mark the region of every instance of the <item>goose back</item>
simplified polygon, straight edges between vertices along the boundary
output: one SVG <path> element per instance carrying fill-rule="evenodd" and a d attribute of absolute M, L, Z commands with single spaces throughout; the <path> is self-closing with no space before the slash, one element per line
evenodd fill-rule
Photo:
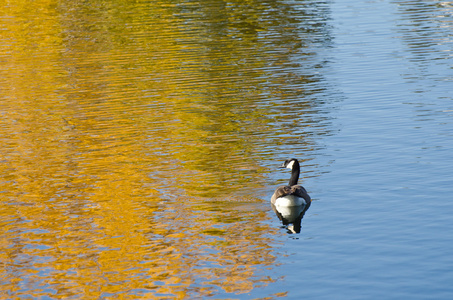
<path fill-rule="evenodd" d="M 311 199 L 304 187 L 300 185 L 294 185 L 292 186 L 286 185 L 282 186 L 279 186 L 275 191 L 271 199 L 271 203 L 275 205 L 290 206 L 307 205 L 307 209 L 311 202 Z"/>

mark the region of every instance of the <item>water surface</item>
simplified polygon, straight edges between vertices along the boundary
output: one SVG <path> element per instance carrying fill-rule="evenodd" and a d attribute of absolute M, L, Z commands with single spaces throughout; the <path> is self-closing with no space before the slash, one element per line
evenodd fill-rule
<path fill-rule="evenodd" d="M 453 260 L 450 255 L 453 238 L 451 212 L 453 107 L 450 94 L 452 79 L 452 6 L 446 2 L 418 1 L 277 1 L 228 2 L 208 1 L 44 1 L 9 3 L 1 8 L 0 77 L 0 160 L 1 284 L 0 293 L 4 299 L 40 298 L 45 299 L 168 299 L 213 298 L 217 299 L 300 298 L 332 299 L 335 294 L 348 299 L 448 299 L 452 297 Z M 302 181 L 314 200 L 303 220 L 301 234 L 288 234 L 270 207 L 269 200 L 276 186 L 287 181 L 290 174 L 277 168 L 288 157 L 298 157 L 302 167 Z"/>

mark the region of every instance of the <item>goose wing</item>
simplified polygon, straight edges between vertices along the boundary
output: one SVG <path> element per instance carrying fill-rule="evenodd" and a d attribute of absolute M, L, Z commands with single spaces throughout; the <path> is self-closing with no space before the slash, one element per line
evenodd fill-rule
<path fill-rule="evenodd" d="M 279 186 L 275 191 L 271 199 L 271 203 L 275 203 L 276 199 L 282 197 L 289 195 L 292 195 L 303 198 L 307 203 L 308 204 L 310 204 L 311 200 L 311 199 L 304 187 L 300 186 L 302 185 L 297 185 L 291 186 L 285 185 L 287 186 Z"/>
<path fill-rule="evenodd" d="M 307 204 L 307 210 L 311 203 L 311 198 L 308 194 L 306 190 L 303 186 L 299 185 L 296 185 L 291 187 L 294 192 L 294 195 L 301 197 L 305 200 Z"/>
<path fill-rule="evenodd" d="M 289 186 L 279 186 L 275 191 L 271 199 L 271 203 L 275 203 L 276 199 L 282 197 L 283 197 L 290 194 L 291 190 L 291 187 Z"/>

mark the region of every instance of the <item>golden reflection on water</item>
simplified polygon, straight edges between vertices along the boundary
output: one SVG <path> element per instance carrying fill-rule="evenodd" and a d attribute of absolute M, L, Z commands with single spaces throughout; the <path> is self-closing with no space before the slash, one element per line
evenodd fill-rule
<path fill-rule="evenodd" d="M 310 89 L 316 80 L 297 73 L 290 55 L 299 51 L 312 35 L 301 38 L 292 28 L 297 21 L 292 14 L 294 8 L 265 3 L 207 1 L 175 4 L 164 1 L 40 1 L 10 1 L 0 9 L 2 16 L 0 118 L 1 142 L 0 162 L 1 222 L 1 294 L 8 298 L 21 296 L 95 299 L 99 297 L 126 298 L 182 298 L 214 295 L 220 291 L 228 293 L 243 293 L 277 280 L 268 276 L 255 275 L 275 262 L 272 236 L 277 230 L 265 223 L 268 218 L 265 196 L 268 188 L 267 170 L 258 159 L 272 160 L 280 145 L 287 143 L 309 150 L 316 146 L 302 138 L 313 120 L 294 122 L 285 119 L 297 119 L 316 108 L 312 102 L 295 98 L 316 93 Z M 295 135 L 278 134 L 279 130 L 292 129 Z M 295 111 L 285 110 L 289 102 Z M 289 26 L 277 26 L 277 21 Z"/>

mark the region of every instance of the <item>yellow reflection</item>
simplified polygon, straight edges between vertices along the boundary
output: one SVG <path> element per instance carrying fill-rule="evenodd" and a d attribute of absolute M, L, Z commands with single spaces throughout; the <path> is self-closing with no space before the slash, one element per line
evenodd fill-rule
<path fill-rule="evenodd" d="M 25 295 L 32 297 L 131 298 L 181 299 L 225 293 L 244 293 L 275 279 L 256 275 L 275 260 L 267 233 L 274 231 L 262 222 L 268 218 L 261 199 L 266 171 L 256 159 L 256 146 L 269 137 L 265 134 L 274 120 L 270 114 L 272 104 L 261 103 L 263 91 L 256 88 L 268 81 L 266 72 L 267 60 L 258 58 L 258 34 L 266 29 L 266 24 L 259 25 L 259 16 L 249 8 L 250 15 L 235 13 L 235 5 L 214 1 L 211 6 L 198 3 L 203 18 L 220 18 L 229 25 L 217 29 L 213 20 L 209 29 L 193 18 L 196 11 L 162 1 L 41 1 L 9 1 L 1 7 L 2 51 L 0 123 L 2 148 L 0 156 L 2 248 L 0 256 L 2 284 L 0 293 L 17 297 Z M 228 10 L 228 15 L 219 14 L 215 4 Z M 259 2 L 246 1 L 248 7 L 255 5 L 261 10 Z M 258 198 L 243 199 L 249 193 Z"/>

